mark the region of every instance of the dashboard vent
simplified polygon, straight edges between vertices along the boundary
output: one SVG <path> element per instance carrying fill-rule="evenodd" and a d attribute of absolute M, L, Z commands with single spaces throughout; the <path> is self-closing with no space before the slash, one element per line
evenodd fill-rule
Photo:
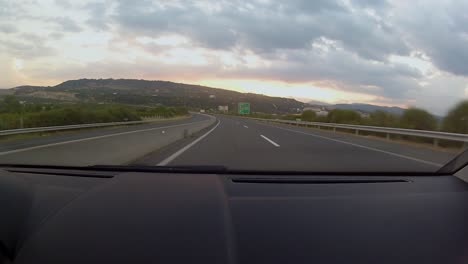
<path fill-rule="evenodd" d="M 346 179 L 340 178 L 324 179 L 302 178 L 234 178 L 231 182 L 238 183 L 255 183 L 260 184 L 264 183 L 273 184 L 358 184 L 381 183 L 407 183 L 411 181 L 404 179 Z"/>

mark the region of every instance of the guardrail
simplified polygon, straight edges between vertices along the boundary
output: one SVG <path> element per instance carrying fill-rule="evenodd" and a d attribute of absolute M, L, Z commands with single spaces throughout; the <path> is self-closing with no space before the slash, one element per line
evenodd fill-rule
<path fill-rule="evenodd" d="M 136 121 L 118 122 L 98 123 L 84 124 L 74 125 L 56 126 L 42 127 L 28 128 L 18 129 L 4 130 L 0 130 L 0 136 L 14 135 L 19 134 L 32 133 L 47 132 L 67 130 L 86 128 L 94 128 L 112 126 L 127 125 L 140 124 L 154 122 L 154 120 L 145 120 L 143 121 Z"/>
<path fill-rule="evenodd" d="M 360 125 L 354 125 L 331 123 L 312 122 L 302 121 L 296 121 L 273 119 L 267 119 L 253 118 L 256 120 L 279 123 L 281 123 L 299 126 L 310 126 L 319 128 L 324 127 L 332 128 L 334 132 L 338 129 L 343 129 L 354 130 L 358 136 L 360 131 L 373 132 L 381 133 L 386 134 L 386 138 L 390 140 L 390 135 L 399 135 L 420 137 L 425 138 L 429 138 L 433 139 L 434 146 L 438 146 L 440 140 L 447 140 L 451 141 L 464 142 L 466 146 L 468 143 L 468 134 L 462 134 L 443 132 L 436 131 L 432 131 L 409 129 L 396 128 L 382 127 L 366 126 Z"/>

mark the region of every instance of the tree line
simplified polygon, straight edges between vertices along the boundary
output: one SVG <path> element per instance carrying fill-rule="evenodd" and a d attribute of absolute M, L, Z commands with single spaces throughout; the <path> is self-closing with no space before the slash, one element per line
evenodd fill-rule
<path fill-rule="evenodd" d="M 440 122 L 436 117 L 424 109 L 418 108 L 410 108 L 405 110 L 402 115 L 397 115 L 382 111 L 377 111 L 370 113 L 368 117 L 363 117 L 357 112 L 352 110 L 336 109 L 332 110 L 325 116 L 319 116 L 313 111 L 305 111 L 300 115 L 286 115 L 281 117 L 282 119 L 291 120 L 301 119 L 302 121 L 319 122 L 337 123 L 386 127 L 439 131 L 468 134 L 468 100 L 461 102 L 454 106 Z M 273 116 L 263 114 L 263 118 L 273 118 Z"/>
<path fill-rule="evenodd" d="M 187 115 L 188 111 L 184 108 L 179 108 L 159 106 L 155 107 L 142 107 L 112 104 L 108 105 L 92 104 L 22 104 L 15 96 L 9 95 L 3 98 L 0 102 L 0 129 L 10 129 L 34 127 L 67 125 L 108 122 L 133 121 L 139 121 L 146 117 L 155 117 L 155 116 L 167 118 L 176 116 Z"/>

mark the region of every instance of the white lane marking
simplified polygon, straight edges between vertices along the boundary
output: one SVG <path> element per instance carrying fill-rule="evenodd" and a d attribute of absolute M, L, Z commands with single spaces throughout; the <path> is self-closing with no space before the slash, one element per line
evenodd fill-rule
<path fill-rule="evenodd" d="M 280 147 L 281 146 L 270 139 L 263 135 L 260 135 L 261 137 L 276 147 Z"/>
<path fill-rule="evenodd" d="M 149 131 L 176 127 L 189 125 L 206 121 L 207 120 L 202 120 L 204 121 L 199 121 L 188 123 L 176 125 L 161 127 L 153 128 L 138 130 L 124 132 L 118 133 L 99 136 L 91 137 L 80 139 L 73 140 L 54 143 L 36 146 L 21 149 L 17 149 L 3 152 L 0 152 L 0 156 L 3 155 L 11 154 L 21 152 L 32 150 L 49 147 L 54 146 L 62 145 L 66 144 L 86 141 L 110 137 L 122 135 L 135 133 Z"/>
<path fill-rule="evenodd" d="M 244 128 L 248 128 L 248 126 L 244 125 L 243 124 Z"/>
<path fill-rule="evenodd" d="M 444 165 L 442 164 L 436 163 L 416 158 L 404 155 L 378 149 L 371 147 L 369 147 L 345 141 L 339 140 L 317 135 L 294 130 L 275 126 L 265 125 L 268 126 L 273 127 L 284 130 L 292 132 L 311 136 L 336 142 L 345 144 L 357 147 L 382 153 L 398 157 L 403 158 L 414 161 L 438 167 L 442 167 Z"/>
<path fill-rule="evenodd" d="M 212 132 L 219 126 L 220 122 L 220 120 L 218 120 L 218 123 L 213 128 L 203 135 L 181 149 L 174 153 L 170 156 L 165 159 L 156 165 L 159 166 L 165 166 L 171 162 L 186 151 L 200 141 L 207 136 Z"/>

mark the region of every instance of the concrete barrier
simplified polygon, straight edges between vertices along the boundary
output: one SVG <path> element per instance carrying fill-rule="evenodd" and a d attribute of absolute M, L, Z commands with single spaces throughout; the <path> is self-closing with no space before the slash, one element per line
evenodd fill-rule
<path fill-rule="evenodd" d="M 121 165 L 129 163 L 152 152 L 193 134 L 216 123 L 216 118 L 209 115 L 209 119 L 190 123 L 171 125 L 155 128 L 137 129 L 126 132 L 106 135 L 65 142 L 62 142 L 25 149 L 21 149 L 15 152 L 4 154 L 0 154 L 0 162 L 4 164 L 8 163 L 17 164 L 30 164 L 76 166 L 103 165 Z"/>

